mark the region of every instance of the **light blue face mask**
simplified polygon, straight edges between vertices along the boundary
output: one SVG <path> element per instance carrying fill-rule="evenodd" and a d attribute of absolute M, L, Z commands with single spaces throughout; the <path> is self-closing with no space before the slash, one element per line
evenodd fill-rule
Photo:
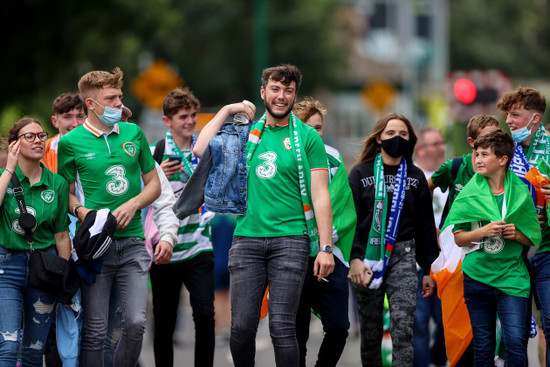
<path fill-rule="evenodd" d="M 530 136 L 532 131 L 533 126 L 531 126 L 531 129 L 527 129 L 527 127 L 532 121 L 535 115 L 534 113 L 533 115 L 527 124 L 527 125 L 521 128 L 514 131 L 511 131 L 511 135 L 514 141 L 518 143 L 522 142 Z"/>
<path fill-rule="evenodd" d="M 93 101 L 104 109 L 104 113 L 100 117 L 94 109 L 94 112 L 103 123 L 107 126 L 113 126 L 117 123 L 121 121 L 122 113 L 122 108 L 118 109 L 110 107 L 105 107 L 103 106 L 93 99 L 92 98 Z"/>

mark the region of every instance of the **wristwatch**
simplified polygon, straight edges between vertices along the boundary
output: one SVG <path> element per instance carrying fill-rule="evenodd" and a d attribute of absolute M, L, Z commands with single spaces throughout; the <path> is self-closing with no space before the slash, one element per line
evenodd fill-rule
<path fill-rule="evenodd" d="M 84 207 L 80 204 L 76 204 L 73 209 L 74 216 L 78 218 L 78 210 L 82 207 Z"/>
<path fill-rule="evenodd" d="M 333 249 L 332 246 L 329 245 L 325 245 L 320 247 L 320 251 L 325 252 L 330 254 L 333 253 Z"/>

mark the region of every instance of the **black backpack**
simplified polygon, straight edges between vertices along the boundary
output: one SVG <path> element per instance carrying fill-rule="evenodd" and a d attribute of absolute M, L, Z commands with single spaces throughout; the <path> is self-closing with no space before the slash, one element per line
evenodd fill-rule
<path fill-rule="evenodd" d="M 154 160 L 160 165 L 161 164 L 165 149 L 165 138 L 163 138 L 159 140 L 155 146 L 153 156 Z"/>
<path fill-rule="evenodd" d="M 452 162 L 451 169 L 451 175 L 452 179 L 450 184 L 449 187 L 453 186 L 457 176 L 460 167 L 463 161 L 463 157 L 455 157 Z M 439 229 L 441 229 L 445 221 L 449 211 L 452 204 L 452 200 L 450 196 L 446 202 L 442 213 L 441 220 L 439 224 Z"/>

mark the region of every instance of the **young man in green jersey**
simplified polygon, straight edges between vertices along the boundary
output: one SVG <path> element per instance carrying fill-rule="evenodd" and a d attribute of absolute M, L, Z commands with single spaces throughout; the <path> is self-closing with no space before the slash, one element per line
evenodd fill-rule
<path fill-rule="evenodd" d="M 157 366 L 174 366 L 173 335 L 175 330 L 182 284 L 186 287 L 189 293 L 195 327 L 195 366 L 213 366 L 215 343 L 214 300 L 214 257 L 209 223 L 214 214 L 206 211 L 202 208 L 179 222 L 177 243 L 174 247 L 171 261 L 167 264 L 153 264 L 150 271 L 153 298 L 154 332 L 154 348 L 155 362 Z M 151 144 L 151 150 L 155 157 L 162 157 L 160 165 L 166 175 L 177 199 L 182 192 L 199 161 L 192 151 L 196 139 L 193 135 L 197 121 L 197 113 L 200 109 L 200 102 L 188 88 L 178 88 L 168 93 L 163 102 L 163 122 L 169 128 L 162 143 Z M 163 149 L 159 154 L 158 149 Z"/>
<path fill-rule="evenodd" d="M 328 184 L 327 157 L 322 139 L 314 129 L 299 121 L 291 111 L 296 100 L 302 73 L 293 65 L 281 65 L 263 70 L 260 92 L 266 109 L 264 116 L 253 125 L 246 145 L 248 174 L 246 187 L 247 191 L 247 210 L 245 215 L 238 217 L 232 245 L 229 255 L 231 311 L 231 325 L 230 348 L 235 366 L 254 366 L 256 333 L 260 315 L 261 304 L 265 289 L 269 284 L 269 316 L 270 332 L 275 351 L 276 364 L 282 366 L 299 366 L 299 350 L 296 338 L 296 314 L 310 253 L 319 251 L 314 264 L 313 271 L 319 282 L 334 270 L 334 258 L 332 252 L 332 212 Z M 235 103 L 223 107 L 201 132 L 193 151 L 201 156 L 212 137 L 217 133 L 229 116 L 244 112 L 252 120 L 255 111 L 246 103 Z"/>
<path fill-rule="evenodd" d="M 456 198 L 444 226 L 454 225 L 453 231 L 456 244 L 467 250 L 462 265 L 464 276 L 464 296 L 470 317 L 473 335 L 474 359 L 474 366 L 494 365 L 496 344 L 496 316 L 498 315 L 502 329 L 502 338 L 505 343 L 505 354 L 506 364 L 512 366 L 527 366 L 527 345 L 529 334 L 531 313 L 530 300 L 530 278 L 523 252 L 529 246 L 539 246 L 541 239 L 541 233 L 536 212 L 530 192 L 525 184 L 509 166 L 514 155 L 514 143 L 511 137 L 500 129 L 478 138 L 475 143 L 475 164 L 477 172 Z"/>
<path fill-rule="evenodd" d="M 521 157 L 521 162 L 516 166 L 525 165 L 521 171 L 525 173 L 542 161 L 550 162 L 550 139 L 547 135 L 541 120 L 546 108 L 546 98 L 541 92 L 532 88 L 523 87 L 508 92 L 497 102 L 497 108 L 506 114 L 506 123 L 510 129 L 512 137 L 516 144 L 514 162 Z M 550 231 L 544 203 L 537 203 L 537 209 L 541 223 L 542 235 L 542 242 L 536 253 L 530 260 L 532 275 L 541 308 L 541 317 L 544 333 L 546 337 L 546 365 L 550 366 L 550 345 L 548 341 L 550 334 Z M 544 185 L 541 190 L 545 197 L 547 203 L 550 199 L 550 185 Z"/>
<path fill-rule="evenodd" d="M 150 259 L 144 244 L 140 210 L 153 202 L 160 195 L 160 184 L 153 158 L 142 130 L 135 124 L 121 122 L 122 108 L 122 71 L 116 67 L 113 72 L 93 71 L 83 75 L 78 84 L 80 94 L 88 109 L 88 117 L 82 126 L 77 127 L 61 138 L 58 153 L 58 172 L 68 180 L 70 188 L 69 211 L 82 222 L 90 210 L 109 208 L 117 220 L 117 227 L 112 244 L 105 255 L 101 271 L 92 284 L 82 283 L 83 329 L 81 352 L 81 366 L 103 366 L 103 342 L 106 336 L 110 293 L 113 284 L 117 287 L 123 308 L 123 332 L 115 355 L 114 366 L 135 366 L 140 355 L 145 324 L 148 266 Z M 76 189 L 80 194 L 81 203 L 76 196 Z M 142 191 L 140 176 L 145 184 Z"/>

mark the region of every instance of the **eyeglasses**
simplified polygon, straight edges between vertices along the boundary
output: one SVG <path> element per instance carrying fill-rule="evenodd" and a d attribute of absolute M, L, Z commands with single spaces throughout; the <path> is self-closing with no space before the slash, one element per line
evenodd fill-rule
<path fill-rule="evenodd" d="M 46 132 L 41 132 L 37 133 L 27 133 L 19 135 L 17 138 L 20 138 L 22 135 L 28 143 L 33 143 L 35 140 L 37 136 L 40 141 L 44 142 L 46 141 L 48 137 L 48 133 Z"/>

